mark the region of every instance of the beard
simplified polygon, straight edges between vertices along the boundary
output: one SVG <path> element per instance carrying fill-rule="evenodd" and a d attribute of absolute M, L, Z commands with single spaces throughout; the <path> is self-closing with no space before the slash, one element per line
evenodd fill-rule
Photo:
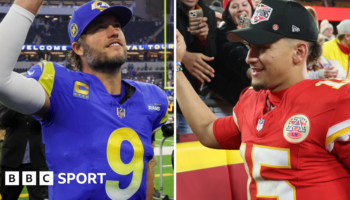
<path fill-rule="evenodd" d="M 84 51 L 84 55 L 86 59 L 87 64 L 91 67 L 90 68 L 98 72 L 105 73 L 118 73 L 120 70 L 121 66 L 125 63 L 127 56 L 127 52 L 125 46 L 124 49 L 123 55 L 117 56 L 115 56 L 111 58 L 105 53 L 103 53 L 99 51 L 95 48 L 84 43 L 82 43 L 82 44 Z"/>
<path fill-rule="evenodd" d="M 253 84 L 255 83 L 252 83 L 252 86 L 254 90 L 258 92 L 259 91 L 263 89 L 266 89 L 268 83 L 267 82 L 266 80 L 265 82 L 257 83 Z"/>

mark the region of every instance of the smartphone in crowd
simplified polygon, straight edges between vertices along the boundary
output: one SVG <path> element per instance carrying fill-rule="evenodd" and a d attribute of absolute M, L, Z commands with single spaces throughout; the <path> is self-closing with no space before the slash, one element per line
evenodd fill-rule
<path fill-rule="evenodd" d="M 196 10 L 190 10 L 189 13 L 189 19 L 190 33 L 194 35 L 195 33 L 199 28 L 198 25 L 199 27 L 200 22 L 203 17 L 203 11 L 200 9 Z"/>
<path fill-rule="evenodd" d="M 239 22 L 238 26 L 244 28 L 249 27 L 250 23 L 250 18 L 246 17 L 246 15 L 240 15 L 239 18 Z"/>

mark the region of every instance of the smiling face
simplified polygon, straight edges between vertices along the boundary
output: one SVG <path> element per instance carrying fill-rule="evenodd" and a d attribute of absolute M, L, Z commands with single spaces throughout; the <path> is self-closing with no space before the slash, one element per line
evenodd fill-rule
<path fill-rule="evenodd" d="M 189 9 L 194 9 L 195 5 L 197 4 L 199 0 L 181 0 L 181 1 L 183 4 L 185 6 Z"/>
<path fill-rule="evenodd" d="M 239 16 L 242 15 L 246 15 L 246 17 L 251 18 L 252 14 L 252 9 L 250 3 L 247 1 L 249 0 L 231 0 L 229 7 L 229 12 L 230 16 L 234 23 L 238 25 L 239 23 Z"/>
<path fill-rule="evenodd" d="M 254 90 L 258 91 L 262 89 L 268 89 L 272 91 L 278 91 L 282 88 L 283 89 L 290 87 L 288 85 L 292 76 L 290 71 L 293 67 L 293 63 L 292 59 L 294 51 L 293 50 L 293 46 L 284 38 L 276 41 L 275 42 L 263 45 L 255 45 L 251 44 L 251 47 L 247 56 L 246 61 L 250 66 L 252 70 L 252 85 Z"/>
<path fill-rule="evenodd" d="M 105 15 L 97 18 L 86 28 L 82 37 L 83 41 L 81 45 L 83 49 L 83 57 L 90 68 L 96 71 L 107 73 L 111 73 L 119 71 L 120 67 L 126 60 L 127 53 L 126 48 L 126 43 L 124 35 L 121 29 L 121 25 L 116 17 L 109 15 Z"/>

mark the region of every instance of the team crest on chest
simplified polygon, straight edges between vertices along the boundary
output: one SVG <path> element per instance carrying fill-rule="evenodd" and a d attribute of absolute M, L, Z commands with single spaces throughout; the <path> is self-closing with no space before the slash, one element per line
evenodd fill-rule
<path fill-rule="evenodd" d="M 125 116 L 125 109 L 121 107 L 119 108 L 117 108 L 117 114 L 119 118 L 123 119 Z"/>
<path fill-rule="evenodd" d="M 266 120 L 262 119 L 259 119 L 258 123 L 256 128 L 258 132 L 262 130 L 263 129 L 264 121 Z"/>
<path fill-rule="evenodd" d="M 310 129 L 310 122 L 308 118 L 304 115 L 300 114 L 296 115 L 295 115 L 289 118 L 286 122 L 283 129 L 283 135 L 286 140 L 291 143 L 298 143 L 303 141 L 304 140 L 305 140 L 309 133 Z"/>

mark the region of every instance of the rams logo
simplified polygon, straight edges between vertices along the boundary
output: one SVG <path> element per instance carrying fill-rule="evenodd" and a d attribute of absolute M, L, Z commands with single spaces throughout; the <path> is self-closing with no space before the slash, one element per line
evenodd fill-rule
<path fill-rule="evenodd" d="M 96 1 L 92 4 L 90 5 L 92 6 L 91 10 L 98 9 L 101 11 L 103 11 L 105 9 L 110 7 L 108 4 L 102 1 Z"/>
<path fill-rule="evenodd" d="M 304 115 L 299 114 L 291 117 L 287 120 L 284 126 L 283 133 L 284 137 L 288 142 L 293 143 L 298 143 L 303 141 L 304 140 L 305 140 L 309 133 L 310 129 L 310 122 L 308 118 Z"/>
<path fill-rule="evenodd" d="M 75 23 L 71 24 L 70 29 L 70 30 L 72 37 L 75 37 L 77 35 L 78 31 L 78 27 Z"/>
<path fill-rule="evenodd" d="M 156 105 L 160 105 L 161 104 L 156 104 L 154 105 L 148 105 L 148 109 L 151 111 L 160 111 L 161 107 Z"/>
<path fill-rule="evenodd" d="M 73 96 L 76 97 L 88 100 L 89 98 L 89 86 L 87 84 L 77 81 L 76 81 L 74 85 Z"/>

